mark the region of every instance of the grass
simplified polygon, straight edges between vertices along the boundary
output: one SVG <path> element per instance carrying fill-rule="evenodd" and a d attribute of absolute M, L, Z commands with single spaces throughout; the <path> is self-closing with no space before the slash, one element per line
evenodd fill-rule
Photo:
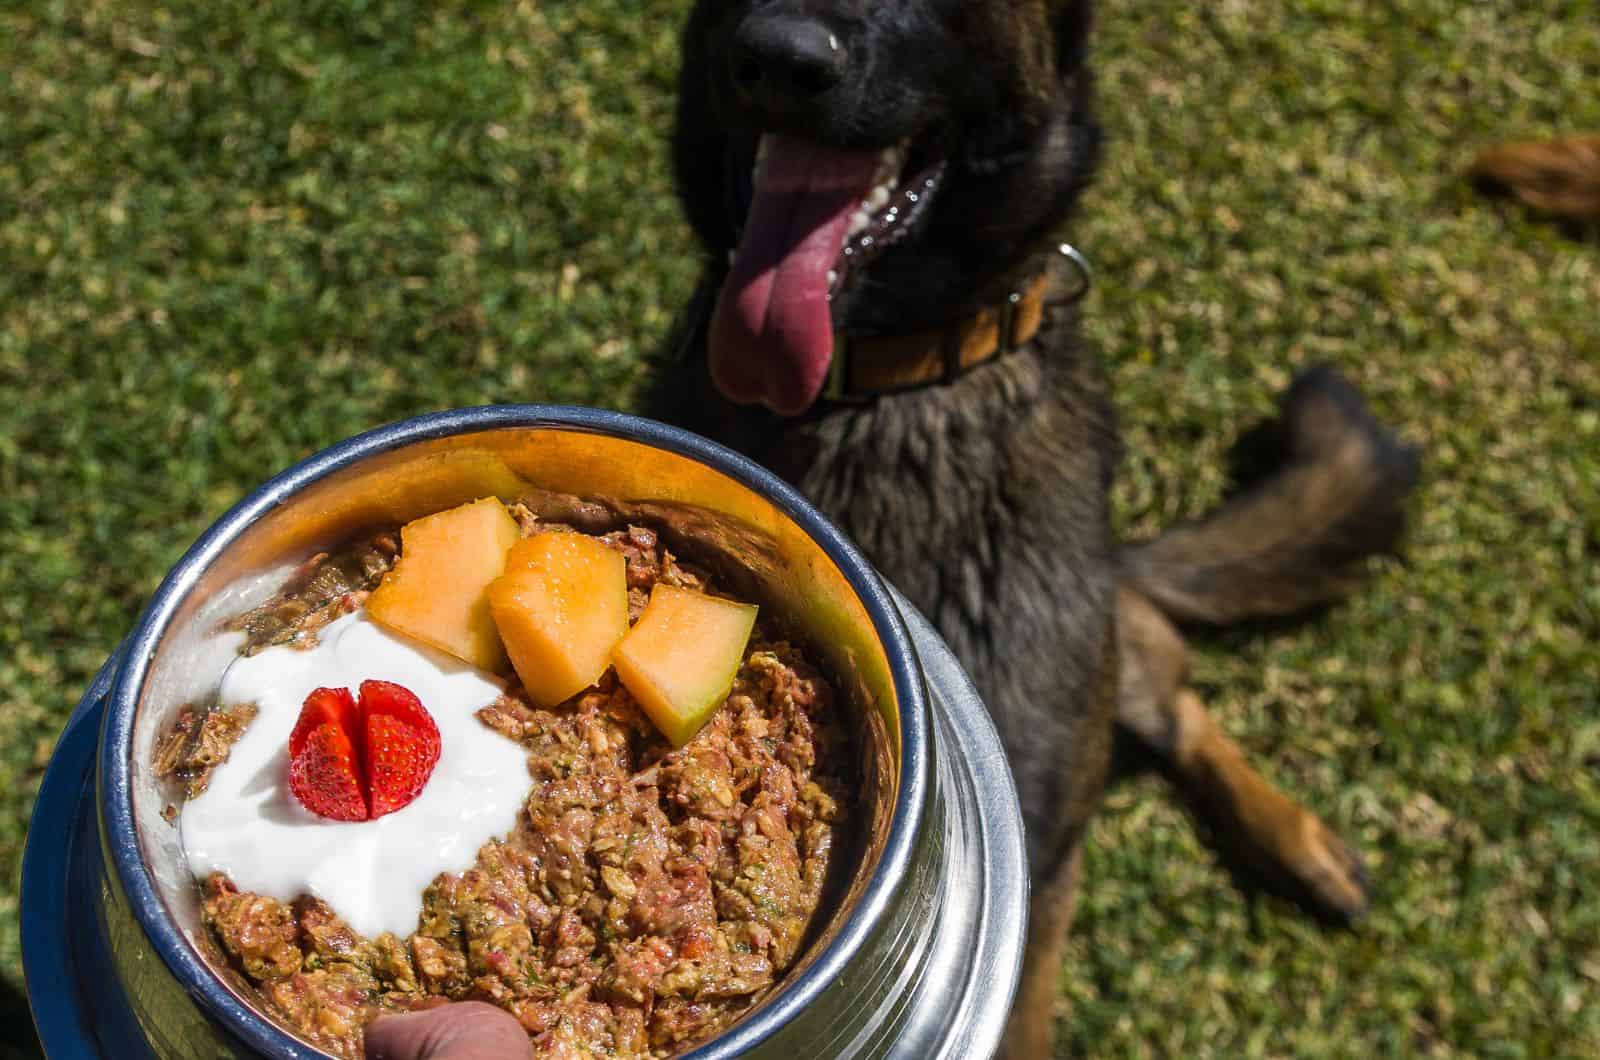
<path fill-rule="evenodd" d="M 1226 2 L 1104 5 L 1096 47 L 1111 146 L 1074 238 L 1099 266 L 1088 320 L 1114 374 L 1127 444 L 1117 508 L 1129 532 L 1147 532 L 1216 500 L 1227 443 L 1271 404 L 1299 364 L 1335 361 L 1428 456 L 1406 562 L 1385 567 L 1371 589 L 1306 628 L 1210 640 L 1197 657 L 1197 681 L 1218 715 L 1278 781 L 1316 807 L 1365 850 L 1380 888 L 1371 917 L 1353 933 L 1320 929 L 1277 900 L 1239 891 L 1155 780 L 1120 786 L 1096 827 L 1071 956 L 1061 974 L 1065 1055 L 1561 1057 L 1600 1054 L 1600 577 L 1600 246 L 1473 195 L 1453 176 L 1476 144 L 1600 126 L 1600 32 L 1583 0 Z M 19 985 L 17 874 L 33 793 L 74 700 L 178 554 L 227 505 L 286 464 L 358 430 L 428 409 L 500 400 L 556 400 L 627 407 L 638 396 L 643 361 L 688 295 L 697 263 L 670 193 L 665 154 L 681 2 L 530 0 L 502 3 L 21 1 L 0 17 L 0 742 L 0 976 Z"/>

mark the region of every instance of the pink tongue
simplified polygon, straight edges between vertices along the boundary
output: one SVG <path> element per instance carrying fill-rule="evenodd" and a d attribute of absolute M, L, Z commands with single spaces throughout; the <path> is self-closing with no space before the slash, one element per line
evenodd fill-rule
<path fill-rule="evenodd" d="M 815 401 L 825 381 L 833 351 L 833 329 L 828 297 L 828 274 L 841 255 L 851 215 L 871 191 L 880 158 L 879 152 L 842 152 L 788 136 L 768 135 L 742 242 L 721 293 L 711 324 L 709 356 L 712 378 L 725 397 L 742 404 L 761 402 L 780 415 L 800 415 Z"/>

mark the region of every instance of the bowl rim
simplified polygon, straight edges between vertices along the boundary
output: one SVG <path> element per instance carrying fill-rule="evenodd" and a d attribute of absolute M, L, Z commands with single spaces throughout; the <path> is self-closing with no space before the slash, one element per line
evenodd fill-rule
<path fill-rule="evenodd" d="M 705 464 L 763 497 L 794 522 L 832 559 L 858 596 L 882 642 L 898 702 L 900 754 L 899 785 L 881 858 L 852 912 L 800 976 L 722 1034 L 685 1054 L 683 1060 L 724 1060 L 754 1047 L 782 1028 L 835 981 L 870 937 L 907 875 L 931 783 L 928 698 L 908 629 L 881 577 L 843 533 L 793 487 L 755 462 L 699 435 L 640 416 L 579 406 L 511 404 L 469 407 L 421 415 L 368 430 L 302 460 L 250 492 L 204 532 L 171 569 L 137 620 L 110 693 L 97 758 L 97 798 L 101 813 L 101 837 L 133 916 L 172 976 L 203 1012 L 250 1048 L 267 1055 L 315 1058 L 327 1055 L 286 1032 L 243 1000 L 209 969 L 169 915 L 146 866 L 134 816 L 132 778 L 132 740 L 138 697 L 154 652 L 182 602 L 208 568 L 259 518 L 315 482 L 366 460 L 416 444 L 452 436 L 508 429 L 553 429 L 605 434 L 650 445 Z"/>

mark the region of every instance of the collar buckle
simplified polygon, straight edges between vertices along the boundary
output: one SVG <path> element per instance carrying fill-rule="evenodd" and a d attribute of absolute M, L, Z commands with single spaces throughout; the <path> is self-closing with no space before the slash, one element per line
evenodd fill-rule
<path fill-rule="evenodd" d="M 861 399 L 850 393 L 850 366 L 852 351 L 852 341 L 846 332 L 839 330 L 834 332 L 834 348 L 827 376 L 821 396 L 824 400 L 837 403 L 852 403 Z"/>
<path fill-rule="evenodd" d="M 997 325 L 997 336 L 998 348 L 996 356 L 1003 356 L 1013 351 L 1015 347 L 1015 327 L 1017 310 L 1023 298 L 1022 292 L 1012 291 L 999 308 L 999 317 Z"/>

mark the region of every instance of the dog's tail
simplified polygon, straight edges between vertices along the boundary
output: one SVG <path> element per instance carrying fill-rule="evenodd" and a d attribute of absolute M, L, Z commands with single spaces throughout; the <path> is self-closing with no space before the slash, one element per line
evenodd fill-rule
<path fill-rule="evenodd" d="M 1362 575 L 1367 557 L 1393 550 L 1404 525 L 1402 501 L 1418 480 L 1420 458 L 1416 449 L 1400 442 L 1372 417 L 1356 389 L 1330 367 L 1314 367 L 1298 377 L 1283 400 L 1279 417 L 1257 428 L 1241 442 L 1241 452 L 1256 465 L 1244 490 L 1199 522 L 1177 526 L 1148 542 L 1125 548 L 1120 556 L 1122 581 L 1180 622 L 1224 625 L 1244 620 L 1286 616 L 1337 599 Z"/>
<path fill-rule="evenodd" d="M 1600 135 L 1569 137 L 1547 141 L 1504 144 L 1482 151 L 1468 168 L 1467 175 L 1481 187 L 1508 194 L 1541 211 L 1569 221 L 1581 223 L 1600 223 Z"/>

